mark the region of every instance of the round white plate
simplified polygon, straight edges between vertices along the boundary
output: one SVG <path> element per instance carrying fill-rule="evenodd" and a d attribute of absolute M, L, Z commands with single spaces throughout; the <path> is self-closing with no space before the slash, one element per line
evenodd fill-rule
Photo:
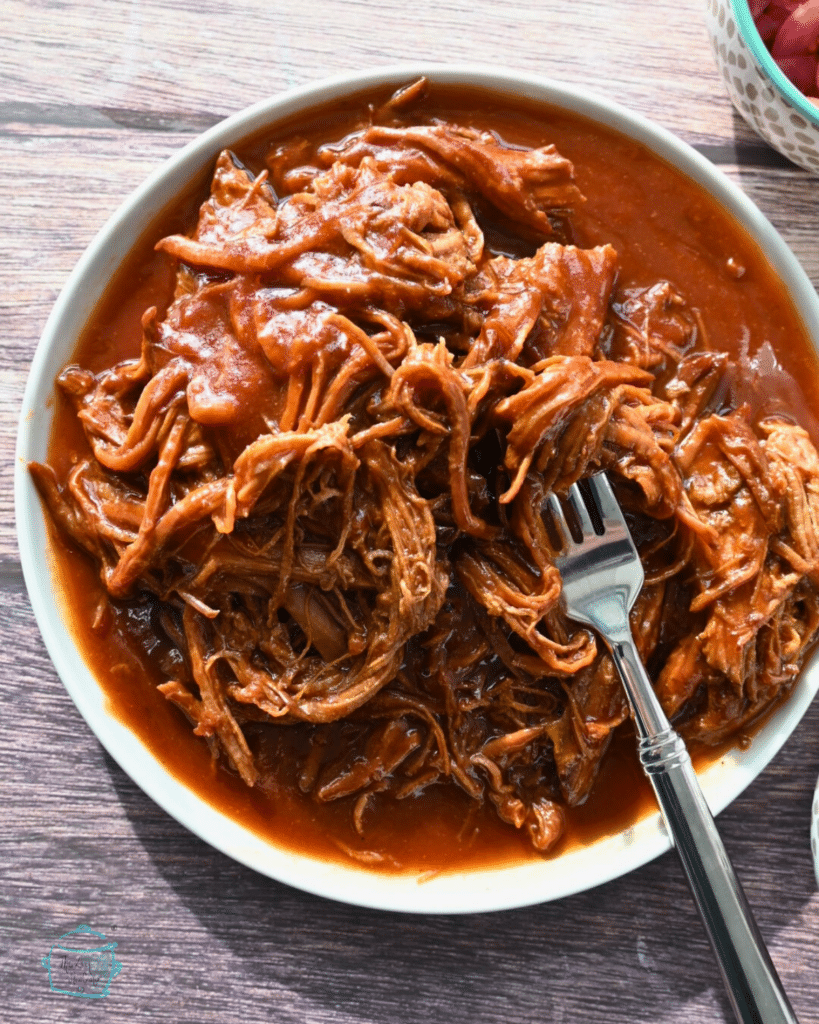
<path fill-rule="evenodd" d="M 461 66 L 410 65 L 336 77 L 262 101 L 215 126 L 177 153 L 129 197 L 97 236 L 74 269 L 51 314 L 35 354 L 25 394 L 18 439 L 15 490 L 16 510 L 22 565 L 35 615 L 54 665 L 76 705 L 105 748 L 150 797 L 194 833 L 229 856 L 269 876 L 311 892 L 350 903 L 393 910 L 440 913 L 488 911 L 556 899 L 602 883 L 641 866 L 671 846 L 658 814 L 649 816 L 630 829 L 553 859 L 472 872 L 441 874 L 420 884 L 413 876 L 371 873 L 360 867 L 324 862 L 277 848 L 223 815 L 171 776 L 144 745 L 109 712 L 103 691 L 78 652 L 63 614 L 41 505 L 25 465 L 32 460 L 45 460 L 50 435 L 54 378 L 70 358 L 80 333 L 114 271 L 146 227 L 222 149 L 310 107 L 371 88 L 403 85 L 424 74 L 434 82 L 469 85 L 545 102 L 591 118 L 641 142 L 701 185 L 752 235 L 786 285 L 819 350 L 819 300 L 804 271 L 776 231 L 749 199 L 702 156 L 666 131 L 604 99 L 532 74 Z M 770 718 L 745 751 L 732 751 L 702 773 L 702 785 L 711 808 L 716 814 L 744 790 L 775 755 L 800 720 L 819 686 L 819 671 L 812 666 L 803 673 L 790 699 Z"/>

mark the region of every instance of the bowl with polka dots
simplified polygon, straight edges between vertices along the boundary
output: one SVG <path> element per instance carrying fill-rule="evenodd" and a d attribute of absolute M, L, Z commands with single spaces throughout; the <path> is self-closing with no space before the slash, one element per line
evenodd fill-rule
<path fill-rule="evenodd" d="M 706 0 L 706 25 L 716 62 L 730 97 L 738 112 L 763 139 L 787 158 L 808 171 L 819 174 L 819 108 L 794 86 L 779 68 L 758 33 L 746 0 Z"/>

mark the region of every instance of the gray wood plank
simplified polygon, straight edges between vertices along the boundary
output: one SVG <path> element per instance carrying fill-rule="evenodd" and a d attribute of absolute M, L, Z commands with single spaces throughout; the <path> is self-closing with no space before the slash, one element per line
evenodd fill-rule
<path fill-rule="evenodd" d="M 409 5 L 389 0 L 374 6 L 361 0 L 320 0 L 306 9 L 281 0 L 262 5 L 254 0 L 195 8 L 178 0 L 109 0 L 103 19 L 94 0 L 68 4 L 5 0 L 7 45 L 0 57 L 0 92 L 7 100 L 30 101 L 33 95 L 54 102 L 139 111 L 210 111 L 223 115 L 282 89 L 342 71 L 421 59 L 514 66 L 602 92 L 688 136 L 721 141 L 732 129 L 732 116 L 710 54 L 699 4 L 619 0 L 614 4 L 588 2 L 541 6 L 516 1 L 504 5 L 478 0 L 467 7 L 457 0 Z M 751 132 L 740 127 L 740 133 L 750 140 Z"/>

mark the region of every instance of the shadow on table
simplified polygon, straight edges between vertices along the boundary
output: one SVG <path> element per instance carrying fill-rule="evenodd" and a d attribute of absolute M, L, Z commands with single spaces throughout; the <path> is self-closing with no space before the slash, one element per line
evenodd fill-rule
<path fill-rule="evenodd" d="M 732 138 L 727 138 L 717 144 L 702 144 L 695 147 L 719 167 L 729 166 L 737 168 L 741 176 L 744 168 L 753 175 L 758 176 L 759 171 L 799 170 L 796 165 L 772 147 L 748 125 L 735 109 L 732 109 Z"/>
<path fill-rule="evenodd" d="M 558 902 L 502 913 L 459 916 L 413 916 L 379 912 L 326 901 L 269 880 L 219 854 L 153 807 L 110 760 L 112 780 L 137 836 L 172 891 L 214 940 L 202 953 L 211 965 L 224 961 L 234 984 L 210 998 L 229 1006 L 232 1021 L 256 1021 L 255 1013 L 245 1014 L 245 999 L 253 998 L 276 1008 L 276 1022 L 315 1020 L 460 1024 L 580 1021 L 584 1024 L 732 1018 L 714 963 L 675 856 L 671 853 L 629 876 Z M 768 942 L 796 924 L 815 887 L 807 835 L 812 786 L 806 784 L 819 768 L 812 738 L 819 726 L 819 709 L 813 708 L 775 762 L 720 818 L 721 830 Z M 805 842 L 795 845 L 793 821 L 804 823 Z M 778 964 L 787 989 L 789 964 Z"/>

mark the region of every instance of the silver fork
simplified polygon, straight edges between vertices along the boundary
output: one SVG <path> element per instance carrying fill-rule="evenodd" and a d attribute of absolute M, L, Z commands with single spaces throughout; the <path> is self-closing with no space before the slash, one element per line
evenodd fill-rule
<path fill-rule="evenodd" d="M 546 502 L 563 546 L 555 558 L 563 580 L 562 600 L 567 616 L 593 628 L 605 641 L 627 693 L 639 739 L 639 759 L 652 784 L 668 830 L 676 846 L 695 901 L 711 943 L 737 1020 L 749 1024 L 793 1024 L 797 1021 L 766 948 L 699 785 L 685 744 L 668 722 L 635 647 L 628 615 L 643 585 L 644 575 L 641 562 L 620 508 L 604 473 L 586 480 L 593 502 L 588 506 L 579 485 L 569 488 L 568 501 L 577 541 L 559 500 L 552 493 Z"/>

